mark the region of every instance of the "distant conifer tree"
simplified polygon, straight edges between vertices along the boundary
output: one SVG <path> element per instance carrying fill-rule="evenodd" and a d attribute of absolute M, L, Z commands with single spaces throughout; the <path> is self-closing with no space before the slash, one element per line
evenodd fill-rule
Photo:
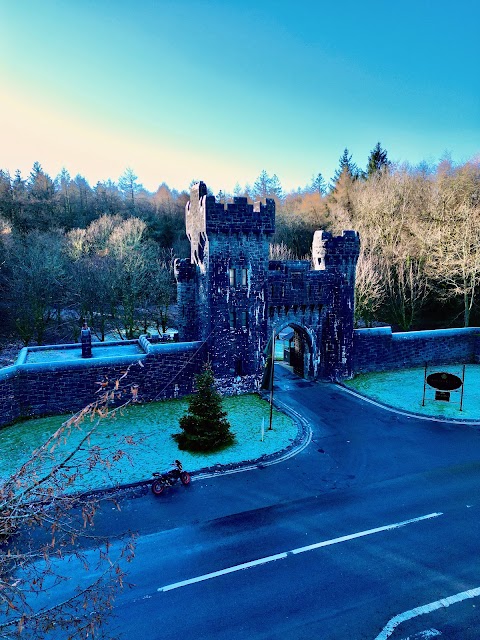
<path fill-rule="evenodd" d="M 380 142 L 379 141 L 371 152 L 368 159 L 366 171 L 366 177 L 368 178 L 380 171 L 389 167 L 391 163 L 388 159 L 386 150 L 382 148 Z"/>
<path fill-rule="evenodd" d="M 183 432 L 173 435 L 174 439 L 178 442 L 180 450 L 184 450 L 200 452 L 219 450 L 233 443 L 235 437 L 230 431 L 230 424 L 227 419 L 227 414 L 222 408 L 222 397 L 215 388 L 213 372 L 210 364 L 207 362 L 202 373 L 196 376 L 196 393 L 190 397 L 188 412 L 180 419 L 179 425 Z"/>
<path fill-rule="evenodd" d="M 319 174 L 314 175 L 308 188 L 309 191 L 313 193 L 317 193 L 321 196 L 325 196 L 327 190 L 327 186 L 326 182 L 321 173 L 317 173 Z"/>
<path fill-rule="evenodd" d="M 255 198 L 260 200 L 265 198 L 270 197 L 271 187 L 271 178 L 266 171 L 267 170 L 262 170 L 260 174 L 256 180 L 253 186 L 253 194 Z"/>
<path fill-rule="evenodd" d="M 357 165 L 352 161 L 352 156 L 346 147 L 339 161 L 339 166 L 335 172 L 334 176 L 332 180 L 332 189 L 334 190 L 341 177 L 346 174 L 352 181 L 362 177 L 364 175 L 363 171 L 359 169 Z"/>
<path fill-rule="evenodd" d="M 280 201 L 283 197 L 283 190 L 279 179 L 275 173 L 270 180 L 270 190 L 269 197 L 275 197 L 279 199 Z"/>

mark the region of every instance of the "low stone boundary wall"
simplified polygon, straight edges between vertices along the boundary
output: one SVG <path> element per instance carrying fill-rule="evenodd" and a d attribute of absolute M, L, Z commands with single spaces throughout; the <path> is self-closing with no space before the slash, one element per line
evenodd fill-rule
<path fill-rule="evenodd" d="M 206 359 L 206 351 L 203 342 L 171 343 L 150 345 L 147 353 L 56 362 L 28 363 L 23 353 L 15 365 L 0 369 L 0 427 L 21 418 L 64 413 L 77 411 L 95 399 L 100 383 L 106 379 L 115 380 L 130 366 L 127 382 L 138 385 L 138 398 L 143 401 L 152 401 L 184 396 L 193 392 L 194 375 L 200 372 Z"/>
<path fill-rule="evenodd" d="M 370 329 L 359 329 L 354 331 L 354 364 L 353 368 L 355 374 L 410 367 L 423 366 L 427 361 L 430 365 L 454 363 L 477 363 L 480 353 L 480 328 L 471 328 L 449 329 L 393 333 L 390 326 Z"/>

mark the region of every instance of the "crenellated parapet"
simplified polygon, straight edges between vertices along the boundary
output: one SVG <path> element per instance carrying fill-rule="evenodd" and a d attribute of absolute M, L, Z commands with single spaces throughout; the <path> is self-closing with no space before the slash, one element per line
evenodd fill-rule
<path fill-rule="evenodd" d="M 312 245 L 312 260 L 314 269 L 319 271 L 330 270 L 336 270 L 342 273 L 350 282 L 354 283 L 356 264 L 360 249 L 360 241 L 358 232 L 351 230 L 344 230 L 341 236 L 334 236 L 330 233 L 322 230 L 317 230 L 314 234 Z"/>
<path fill-rule="evenodd" d="M 243 197 L 235 197 L 232 203 L 228 203 L 225 208 L 222 203 L 218 203 L 213 196 L 206 196 L 205 199 L 207 233 L 240 234 L 264 234 L 268 236 L 273 235 L 275 228 L 275 203 L 273 199 L 267 199 L 265 204 L 258 202 L 251 204 L 247 203 L 247 198 Z"/>
<path fill-rule="evenodd" d="M 189 201 L 186 206 L 186 228 L 187 236 L 192 244 L 192 261 L 202 262 L 204 258 L 205 248 L 208 237 L 215 234 L 262 234 L 266 236 L 272 236 L 275 231 L 275 203 L 273 199 L 266 199 L 265 204 L 258 202 L 252 205 L 248 203 L 246 197 L 235 197 L 233 203 L 229 203 L 225 206 L 221 203 L 217 202 L 214 196 L 207 195 L 207 188 L 204 182 L 199 182 L 192 187 Z M 193 255 L 196 250 L 196 256 Z"/>

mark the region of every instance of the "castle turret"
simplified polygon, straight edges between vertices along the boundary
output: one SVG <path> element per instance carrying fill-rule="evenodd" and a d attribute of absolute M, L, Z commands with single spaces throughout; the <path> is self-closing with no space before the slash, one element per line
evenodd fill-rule
<path fill-rule="evenodd" d="M 326 317 L 324 332 L 324 353 L 325 367 L 331 377 L 335 379 L 339 379 L 351 376 L 352 370 L 354 312 L 355 282 L 356 265 L 360 247 L 360 241 L 358 233 L 351 230 L 343 231 L 342 236 L 333 237 L 330 233 L 323 231 L 315 231 L 312 246 L 312 257 L 315 270 L 331 272 L 336 275 L 335 283 L 331 291 L 331 298 L 330 309 Z"/>
<path fill-rule="evenodd" d="M 355 277 L 356 263 L 359 255 L 360 243 L 358 232 L 351 230 L 344 230 L 341 236 L 332 237 L 331 233 L 321 230 L 317 230 L 314 234 L 312 245 L 312 259 L 315 270 L 321 270 L 334 269 L 340 271 L 345 277 L 348 283 L 354 283 Z"/>
<path fill-rule="evenodd" d="M 177 327 L 181 341 L 192 341 L 198 338 L 197 288 L 197 266 L 187 259 L 177 260 L 174 265 L 174 272 L 177 283 L 177 304 L 178 310 Z"/>
<path fill-rule="evenodd" d="M 270 198 L 264 203 L 249 204 L 247 198 L 237 197 L 225 207 L 208 194 L 206 184 L 201 181 L 192 187 L 190 201 L 186 207 L 186 231 L 191 244 L 191 257 L 189 265 L 183 264 L 178 266 L 179 301 L 190 298 L 194 317 L 185 316 L 189 327 L 184 325 L 184 334 L 191 338 L 208 341 L 210 355 L 216 377 L 231 382 L 234 378 L 244 380 L 243 388 L 253 389 L 261 371 L 267 328 L 267 295 L 266 288 L 268 275 L 269 243 L 275 229 L 275 203 Z"/>

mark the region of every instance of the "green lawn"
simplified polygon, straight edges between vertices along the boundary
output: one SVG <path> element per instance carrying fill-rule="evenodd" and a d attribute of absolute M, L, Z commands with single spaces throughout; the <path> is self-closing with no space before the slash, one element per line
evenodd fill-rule
<path fill-rule="evenodd" d="M 274 409 L 273 416 L 273 430 L 268 431 L 269 415 L 269 404 L 256 395 L 247 395 L 224 398 L 224 406 L 236 437 L 235 443 L 226 449 L 215 453 L 205 454 L 196 454 L 180 451 L 171 435 L 179 431 L 178 420 L 186 411 L 187 403 L 185 399 L 136 405 L 126 408 L 123 413 L 100 421 L 90 444 L 100 446 L 102 451 L 124 450 L 127 455 L 107 471 L 103 468 L 97 468 L 87 474 L 84 486 L 75 485 L 75 489 L 100 488 L 139 481 L 150 478 L 153 471 L 163 471 L 168 469 L 175 458 L 180 458 L 186 470 L 193 471 L 209 466 L 239 462 L 256 458 L 282 450 L 294 440 L 297 434 L 297 427 L 290 417 Z M 65 420 L 65 415 L 25 421 L 0 430 L 0 477 L 6 477 L 29 457 L 32 451 L 43 443 Z M 75 431 L 63 450 L 67 450 L 94 424 L 88 419 L 82 426 L 83 431 Z M 80 452 L 76 459 L 85 469 L 87 464 L 86 453 Z M 262 417 L 265 421 L 264 442 L 261 441 Z M 134 445 L 126 444 L 125 438 L 133 437 Z"/>
<path fill-rule="evenodd" d="M 447 419 L 468 420 L 480 420 L 480 365 L 470 365 L 465 366 L 465 375 L 463 405 L 464 410 L 460 411 L 460 392 L 456 391 L 451 393 L 449 402 L 435 400 L 435 390 L 427 385 L 424 406 L 422 406 L 425 368 L 414 368 L 358 375 L 352 380 L 345 382 L 347 386 L 368 397 L 402 410 Z M 445 371 L 462 378 L 462 365 L 445 365 L 441 366 L 429 367 L 427 375 L 435 371 Z"/>

